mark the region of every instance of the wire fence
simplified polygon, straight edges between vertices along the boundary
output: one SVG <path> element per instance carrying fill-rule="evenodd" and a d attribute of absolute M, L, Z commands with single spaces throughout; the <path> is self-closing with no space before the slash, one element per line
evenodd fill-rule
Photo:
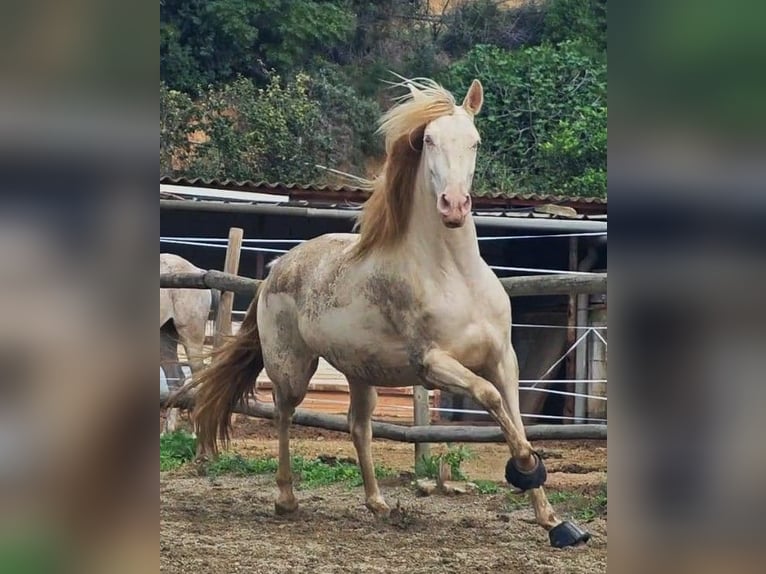
<path fill-rule="evenodd" d="M 548 385 L 559 384 L 582 384 L 591 385 L 607 383 L 607 379 L 551 379 L 547 378 L 569 355 L 591 335 L 606 346 L 608 342 L 601 332 L 607 332 L 607 326 L 574 326 L 547 324 L 512 323 L 512 327 L 535 329 L 573 329 L 581 333 L 572 345 L 536 380 L 523 379 L 519 381 L 521 391 L 537 392 L 569 397 L 577 397 L 589 400 L 607 401 L 607 396 L 567 391 L 538 386 L 542 384 Z M 165 236 L 160 238 L 160 243 L 227 249 L 228 238 Z M 553 238 L 591 237 L 607 236 L 607 232 L 586 232 L 584 233 L 560 233 L 550 234 L 480 237 L 478 241 L 498 241 L 531 240 Z M 242 250 L 247 251 L 282 254 L 290 250 L 270 247 L 253 247 L 248 245 L 295 245 L 308 241 L 301 239 L 243 239 Z M 555 274 L 586 275 L 594 275 L 588 272 L 525 267 L 503 266 L 490 266 L 493 270 Z M 522 413 L 521 417 L 541 419 L 567 421 L 571 420 L 606 423 L 606 419 L 589 417 Z M 433 406 L 428 409 L 434 412 L 489 415 L 486 410 Z M 303 403 L 347 405 L 347 402 L 330 399 L 322 399 L 308 396 Z M 183 382 L 176 378 L 168 378 L 160 368 L 160 386 L 166 388 L 170 382 Z M 192 376 L 188 366 L 181 364 L 186 381 Z M 412 412 L 412 407 L 397 405 L 390 405 L 386 407 L 404 410 Z M 233 309 L 232 316 L 244 316 L 246 311 Z M 343 377 L 339 373 L 339 381 Z"/>
<path fill-rule="evenodd" d="M 202 237 L 192 237 L 160 236 L 160 242 L 165 244 L 186 245 L 198 247 L 205 247 L 227 249 L 227 238 Z M 288 253 L 289 249 L 279 249 L 271 247 L 253 247 L 246 244 L 283 245 L 296 245 L 308 241 L 303 239 L 243 239 L 241 250 L 254 252 L 280 254 Z M 589 237 L 606 236 L 607 232 L 585 232 L 581 233 L 567 233 L 532 235 L 504 236 L 490 236 L 477 238 L 482 242 L 493 241 L 531 240 L 537 239 L 556 238 Z M 555 274 L 562 274 L 580 276 L 591 276 L 596 274 L 590 272 L 526 267 L 489 265 L 492 270 L 526 273 Z"/>

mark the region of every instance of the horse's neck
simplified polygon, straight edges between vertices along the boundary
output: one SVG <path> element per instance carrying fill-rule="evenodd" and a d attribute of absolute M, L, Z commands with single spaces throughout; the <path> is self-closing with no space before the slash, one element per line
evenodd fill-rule
<path fill-rule="evenodd" d="M 409 260 L 419 265 L 421 269 L 433 269 L 441 274 L 456 272 L 469 278 L 476 276 L 478 267 L 483 264 L 479 251 L 475 225 L 470 214 L 462 227 L 454 229 L 448 228 L 443 224 L 436 207 L 436 198 L 423 174 L 418 173 L 418 189 L 414 190 L 414 206 L 404 247 Z"/>

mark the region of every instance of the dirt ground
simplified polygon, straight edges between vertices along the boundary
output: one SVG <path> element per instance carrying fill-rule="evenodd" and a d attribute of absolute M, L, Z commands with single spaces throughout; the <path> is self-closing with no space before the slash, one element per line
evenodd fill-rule
<path fill-rule="evenodd" d="M 363 506 L 363 488 L 337 485 L 296 491 L 301 507 L 293 517 L 275 517 L 272 507 L 276 489 L 272 475 L 210 478 L 197 476 L 191 466 L 161 475 L 161 571 L 171 573 L 359 573 L 483 573 L 594 573 L 606 571 L 606 517 L 599 517 L 583 525 L 593 536 L 587 547 L 559 550 L 549 547 L 547 533 L 533 522 L 532 508 L 510 509 L 505 494 L 418 497 L 408 476 L 413 464 L 413 446 L 376 439 L 373 446 L 375 462 L 403 473 L 400 477 L 380 481 L 383 494 L 394 511 L 388 520 L 375 519 Z M 606 482 L 606 443 L 602 441 L 536 441 L 533 445 L 543 453 L 549 473 L 546 489 L 593 493 Z M 291 436 L 293 453 L 311 457 L 321 454 L 356 458 L 348 435 L 295 426 Z M 246 419 L 236 426 L 233 450 L 249 456 L 277 455 L 276 433 L 268 420 Z M 461 466 L 470 478 L 501 481 L 508 454 L 504 445 L 472 444 L 473 458 Z M 562 518 L 568 518 L 567 509 L 554 504 Z M 433 452 L 446 448 L 438 444 Z"/>

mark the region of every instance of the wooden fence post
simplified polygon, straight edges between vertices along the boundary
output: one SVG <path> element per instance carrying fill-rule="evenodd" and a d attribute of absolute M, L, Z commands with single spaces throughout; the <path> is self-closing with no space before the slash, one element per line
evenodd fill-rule
<path fill-rule="evenodd" d="M 421 385 L 414 385 L 413 391 L 414 424 L 417 426 L 430 425 L 429 397 L 428 390 Z M 420 461 L 430 456 L 430 444 L 426 443 L 415 443 L 415 468 L 417 468 Z"/>
<path fill-rule="evenodd" d="M 568 295 L 567 320 L 566 349 L 570 349 L 577 339 L 577 294 L 573 292 Z M 576 271 L 578 267 L 578 237 L 570 237 L 569 242 L 569 261 L 568 267 L 570 271 Z M 566 378 L 570 380 L 574 380 L 576 371 L 575 354 L 573 351 L 565 360 L 565 368 Z M 564 416 L 573 416 L 575 408 L 575 397 L 571 396 L 565 396 Z M 575 387 L 571 384 L 567 384 L 566 391 L 573 392 Z"/>
<path fill-rule="evenodd" d="M 219 347 L 225 336 L 231 335 L 231 321 L 233 304 L 234 292 L 230 291 L 224 291 L 221 295 L 217 314 L 216 316 L 214 338 L 213 343 L 215 348 Z M 238 271 L 243 234 L 243 229 L 234 227 L 229 229 L 229 236 L 223 272 L 236 275 Z"/>

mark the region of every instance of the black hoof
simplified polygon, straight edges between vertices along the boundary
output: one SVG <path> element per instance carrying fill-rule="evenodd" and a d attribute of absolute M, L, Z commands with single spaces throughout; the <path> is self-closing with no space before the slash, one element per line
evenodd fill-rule
<path fill-rule="evenodd" d="M 586 543 L 591 537 L 590 533 L 581 529 L 576 525 L 568 521 L 564 521 L 549 531 L 549 538 L 551 545 L 556 548 L 562 548 L 570 546 L 574 546 L 581 543 Z"/>
<path fill-rule="evenodd" d="M 523 471 L 517 465 L 517 460 L 514 456 L 508 460 L 505 471 L 505 477 L 507 482 L 513 486 L 523 491 L 539 487 L 544 484 L 547 477 L 547 472 L 544 463 L 538 454 L 533 452 L 533 456 L 537 459 L 537 464 L 532 471 Z"/>

